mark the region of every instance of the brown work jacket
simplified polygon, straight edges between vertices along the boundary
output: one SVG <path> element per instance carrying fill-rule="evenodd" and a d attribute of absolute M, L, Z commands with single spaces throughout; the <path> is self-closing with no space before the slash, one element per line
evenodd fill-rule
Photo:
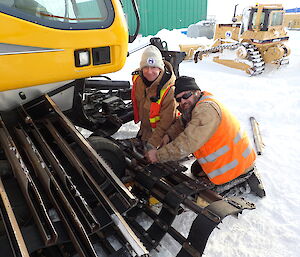
<path fill-rule="evenodd" d="M 177 108 L 176 110 L 177 104 L 174 97 L 174 88 L 172 87 L 166 95 L 163 100 L 161 104 L 160 115 L 160 120 L 157 124 L 156 128 L 152 129 L 149 121 L 151 101 L 150 98 L 157 96 L 157 89 L 160 82 L 163 76 L 164 72 L 161 72 L 157 79 L 148 87 L 144 83 L 141 77 L 136 80 L 135 93 L 135 97 L 137 105 L 138 110 L 138 114 L 140 121 L 140 129 L 138 135 L 142 140 L 147 142 L 153 146 L 157 147 L 161 145 L 162 138 L 168 129 L 176 118 Z M 166 88 L 170 84 L 174 84 L 176 78 L 170 63 L 164 60 L 165 67 L 171 74 L 170 79 L 164 83 L 162 89 Z M 134 73 L 141 73 L 142 71 L 138 69 Z"/>
<path fill-rule="evenodd" d="M 168 134 L 172 141 L 158 150 L 157 155 L 160 162 L 163 162 L 175 160 L 179 160 L 183 158 L 196 151 L 210 139 L 217 129 L 221 121 L 221 111 L 219 107 L 216 103 L 210 102 L 204 102 L 195 106 L 192 112 L 191 120 L 184 126 L 184 123 L 181 116 L 176 121 L 168 130 L 166 134 Z"/>

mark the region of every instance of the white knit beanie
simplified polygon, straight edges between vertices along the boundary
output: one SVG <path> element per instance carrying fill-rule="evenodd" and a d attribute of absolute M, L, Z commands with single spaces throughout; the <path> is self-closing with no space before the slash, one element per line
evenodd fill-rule
<path fill-rule="evenodd" d="M 140 69 L 144 69 L 143 68 L 148 66 L 152 67 L 156 67 L 162 70 L 163 72 L 164 68 L 164 61 L 163 63 L 162 55 L 158 48 L 152 45 L 148 47 L 147 47 L 143 53 L 141 58 L 140 65 Z"/>

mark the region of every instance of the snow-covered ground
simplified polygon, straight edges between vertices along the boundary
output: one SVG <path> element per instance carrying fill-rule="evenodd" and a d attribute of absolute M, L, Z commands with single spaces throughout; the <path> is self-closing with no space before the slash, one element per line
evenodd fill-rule
<path fill-rule="evenodd" d="M 246 196 L 247 200 L 256 204 L 256 210 L 246 211 L 237 219 L 230 217 L 225 218 L 219 230 L 215 230 L 210 237 L 205 252 L 205 256 L 214 257 L 295 257 L 300 256 L 300 250 L 297 245 L 300 241 L 300 196 L 299 192 L 300 178 L 300 160 L 299 156 L 300 140 L 300 47 L 300 31 L 288 31 L 290 38 L 288 44 L 291 49 L 290 64 L 280 69 L 272 69 L 266 66 L 266 72 L 256 77 L 250 77 L 242 71 L 229 68 L 206 60 L 196 64 L 190 61 L 184 61 L 180 66 L 180 75 L 194 76 L 201 89 L 211 92 L 233 112 L 239 119 L 251 138 L 253 138 L 249 117 L 254 116 L 258 122 L 265 146 L 263 154 L 257 157 L 257 166 L 263 180 L 267 196 L 263 200 L 251 195 Z M 179 50 L 179 44 L 202 43 L 208 43 L 207 39 L 203 38 L 192 39 L 185 36 L 178 30 L 171 31 L 162 30 L 156 36 L 167 42 L 170 50 Z M 139 66 L 139 62 L 142 51 L 130 55 L 124 68 L 118 72 L 109 75 L 113 79 L 119 79 L 130 80 L 132 71 Z M 151 252 L 152 256 L 166 257 L 176 255 L 176 247 L 170 245 L 169 238 L 164 238 L 160 252 Z M 123 126 L 121 130 L 115 136 L 119 137 L 133 137 L 137 131 L 138 127 L 132 123 Z M 177 222 L 183 231 L 185 226 L 189 226 L 192 216 L 188 212 L 178 217 Z M 130 49 L 149 41 L 150 37 L 138 39 L 131 45 Z"/>

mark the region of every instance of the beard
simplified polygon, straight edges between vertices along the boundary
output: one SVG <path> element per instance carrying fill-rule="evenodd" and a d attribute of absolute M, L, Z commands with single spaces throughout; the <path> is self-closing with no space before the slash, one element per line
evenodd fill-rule
<path fill-rule="evenodd" d="M 192 117 L 192 111 L 194 107 L 195 106 L 190 106 L 189 108 L 182 110 L 182 120 L 185 127 L 189 121 L 190 123 L 190 121 Z"/>
<path fill-rule="evenodd" d="M 180 105 L 178 109 L 181 112 L 182 120 L 185 127 L 190 120 L 191 120 L 192 116 L 192 110 L 193 110 L 195 106 L 198 101 L 199 97 L 193 96 L 193 100 L 191 104 L 186 103 L 181 107 Z"/>

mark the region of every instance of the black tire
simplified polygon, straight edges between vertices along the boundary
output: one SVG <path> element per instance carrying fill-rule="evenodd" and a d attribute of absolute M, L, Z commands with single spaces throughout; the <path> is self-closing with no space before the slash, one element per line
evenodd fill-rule
<path fill-rule="evenodd" d="M 106 138 L 98 136 L 92 136 L 88 138 L 88 140 L 91 145 L 96 151 L 107 163 L 118 177 L 121 178 L 125 175 L 126 162 L 125 161 L 125 156 L 123 152 L 119 147 L 118 145 L 114 143 L 110 140 Z"/>

